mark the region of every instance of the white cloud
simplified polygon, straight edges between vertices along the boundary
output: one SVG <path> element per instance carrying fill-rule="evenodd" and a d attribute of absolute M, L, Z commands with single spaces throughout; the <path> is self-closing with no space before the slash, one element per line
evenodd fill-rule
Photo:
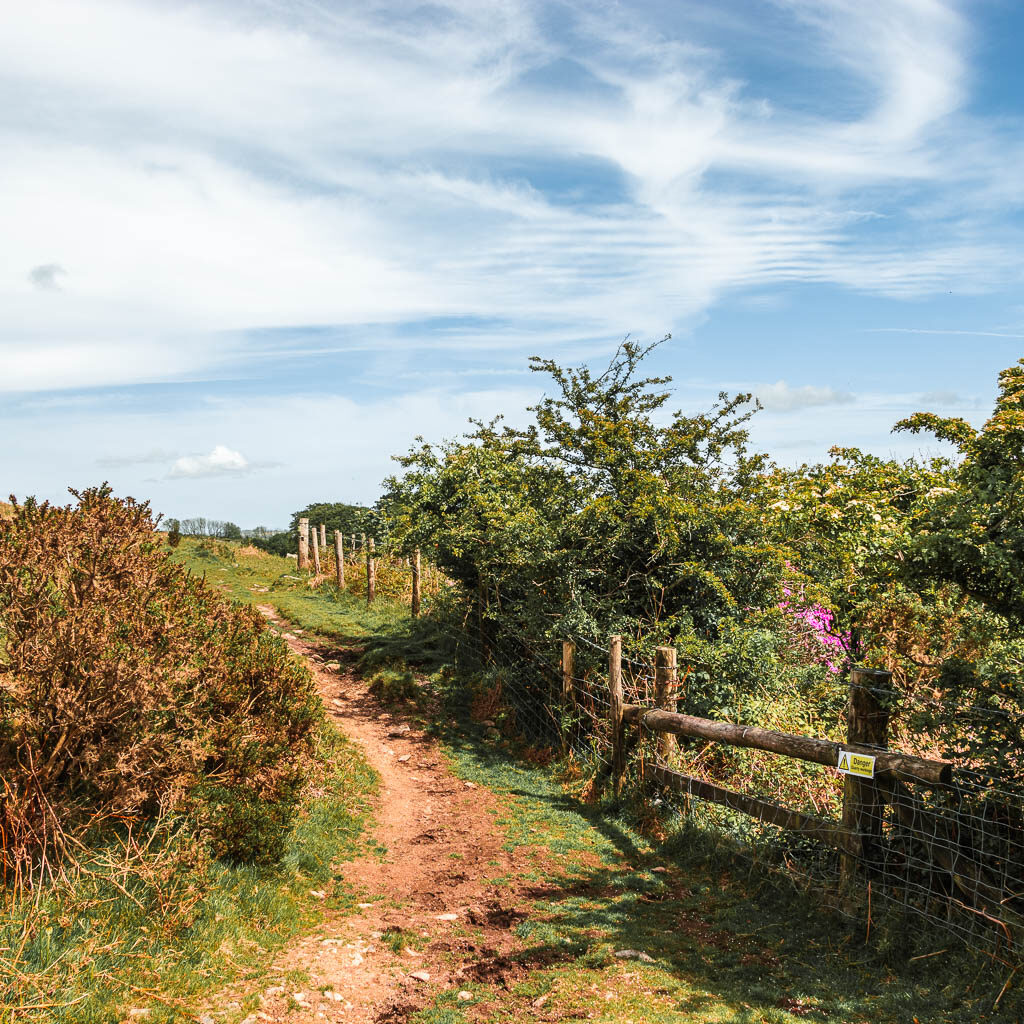
<path fill-rule="evenodd" d="M 760 386 L 753 389 L 755 394 L 761 401 L 767 412 L 788 412 L 821 406 L 852 404 L 856 399 L 852 394 L 827 387 L 808 385 L 793 387 L 782 379 L 773 384 Z"/>
<path fill-rule="evenodd" d="M 568 325 L 590 334 L 656 333 L 686 323 L 732 290 L 791 282 L 824 282 L 895 296 L 990 288 L 1014 273 L 1016 237 L 991 227 L 1017 192 L 1015 164 L 988 127 L 965 118 L 967 26 L 950 5 L 933 0 L 779 0 L 801 27 L 803 46 L 793 59 L 844 71 L 857 98 L 854 109 L 815 115 L 725 71 L 717 51 L 671 40 L 631 11 L 581 3 L 565 14 L 572 31 L 556 35 L 527 0 L 433 5 L 169 5 L 143 0 L 37 0 L 5 12 L 0 51 L 9 101 L 0 114 L 0 211 L 5 237 L 0 250 L 0 388 L 11 390 L 177 379 L 245 359 L 238 331 L 276 325 L 389 323 L 455 314 Z M 897 201 L 876 214 L 904 216 L 926 200 L 910 187 L 928 187 L 932 203 L 985 203 L 993 215 L 932 234 L 921 228 L 864 236 L 860 189 L 900 188 Z M 529 161 L 563 162 L 568 186 L 581 186 L 595 169 L 616 183 L 613 201 L 571 204 L 525 180 Z M 588 94 L 522 84 L 558 60 L 572 60 L 594 85 Z M 73 267 L 56 293 L 27 281 L 25 268 L 55 266 Z"/>
<path fill-rule="evenodd" d="M 218 445 L 206 456 L 183 456 L 176 459 L 168 473 L 168 478 L 193 478 L 217 476 L 236 476 L 247 472 L 251 469 L 251 465 L 244 455 L 223 445 Z"/>
<path fill-rule="evenodd" d="M 921 408 L 929 411 L 940 410 L 968 410 L 972 411 L 983 410 L 991 407 L 991 403 L 983 402 L 978 396 L 966 396 L 948 389 L 937 389 L 920 395 L 919 400 Z"/>

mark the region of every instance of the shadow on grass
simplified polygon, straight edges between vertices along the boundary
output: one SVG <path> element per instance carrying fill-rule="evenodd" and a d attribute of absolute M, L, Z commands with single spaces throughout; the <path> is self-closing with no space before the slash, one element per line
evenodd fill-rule
<path fill-rule="evenodd" d="M 982 958 L 950 948 L 952 941 L 900 916 L 886 922 L 876 911 L 871 942 L 866 944 L 864 923 L 852 923 L 824 907 L 819 894 L 802 892 L 695 826 L 677 820 L 664 841 L 647 838 L 630 827 L 627 808 L 608 801 L 586 805 L 566 793 L 551 770 L 516 762 L 509 751 L 487 743 L 480 729 L 462 715 L 440 732 L 459 774 L 507 798 L 509 809 L 502 823 L 510 846 L 534 846 L 546 851 L 544 875 L 518 892 L 533 903 L 531 914 L 515 929 L 526 946 L 519 956 L 524 965 L 558 954 L 558 966 L 538 970 L 537 984 L 561 974 L 624 966 L 650 991 L 661 993 L 662 1010 L 649 1009 L 641 1019 L 652 1022 L 684 1020 L 743 1022 L 814 1020 L 947 1024 L 1020 1020 L 1022 1001 L 1011 989 L 992 1010 L 1007 975 Z M 937 954 L 914 962 L 910 955 Z M 633 950 L 625 959 L 615 953 Z"/>

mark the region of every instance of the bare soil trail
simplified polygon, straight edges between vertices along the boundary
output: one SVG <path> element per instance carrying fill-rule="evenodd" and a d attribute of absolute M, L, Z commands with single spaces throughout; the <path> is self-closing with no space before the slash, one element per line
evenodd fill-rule
<path fill-rule="evenodd" d="M 518 944 L 512 930 L 525 911 L 516 907 L 516 887 L 486 879 L 517 878 L 537 867 L 535 850 L 502 848 L 503 837 L 494 822 L 499 803 L 490 792 L 453 777 L 435 741 L 383 708 L 351 668 L 358 651 L 339 649 L 290 629 L 269 606 L 259 608 L 285 638 L 294 652 L 306 659 L 315 676 L 326 709 L 344 733 L 362 746 L 367 760 L 380 775 L 381 783 L 370 839 L 387 850 L 337 866 L 345 881 L 362 894 L 358 912 L 326 910 L 325 919 L 315 931 L 296 940 L 279 955 L 260 997 L 260 1007 L 245 1022 L 404 1022 L 440 988 L 462 993 L 467 1010 L 474 1003 L 462 987 L 474 980 L 511 984 L 526 968 L 508 958 Z M 243 985 L 220 994 L 212 1011 L 239 1006 Z M 310 978 L 300 985 L 286 979 L 301 970 Z"/>

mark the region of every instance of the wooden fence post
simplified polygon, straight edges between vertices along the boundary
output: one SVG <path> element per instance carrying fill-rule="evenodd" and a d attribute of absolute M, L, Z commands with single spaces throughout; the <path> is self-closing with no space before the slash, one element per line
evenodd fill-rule
<path fill-rule="evenodd" d="M 364 549 L 366 548 L 367 538 L 366 533 L 360 533 L 360 543 L 362 548 Z"/>
<path fill-rule="evenodd" d="M 345 574 L 344 551 L 343 535 L 340 530 L 335 530 L 335 546 L 336 562 L 337 584 L 340 589 L 345 589 Z"/>
<path fill-rule="evenodd" d="M 561 744 L 563 756 L 568 753 L 569 741 L 566 723 L 573 703 L 573 684 L 575 643 L 571 641 L 563 641 L 562 646 L 561 675 L 561 713 L 560 722 Z"/>
<path fill-rule="evenodd" d="M 312 531 L 312 545 L 315 573 L 319 576 L 321 573 L 320 549 L 318 541 L 318 530 L 314 527 Z"/>
<path fill-rule="evenodd" d="M 356 534 L 352 532 L 350 539 L 350 550 L 352 553 L 354 560 L 356 549 Z"/>
<path fill-rule="evenodd" d="M 320 532 L 320 549 L 326 554 L 327 545 L 326 524 L 321 523 L 319 528 Z"/>
<path fill-rule="evenodd" d="M 625 757 L 623 711 L 622 671 L 621 667 L 622 651 L 622 637 L 614 634 L 609 641 L 609 725 L 612 748 L 612 764 L 613 786 L 616 797 L 620 796 L 625 772 Z"/>
<path fill-rule="evenodd" d="M 677 688 L 678 680 L 676 648 L 663 646 L 656 649 L 655 670 L 655 704 L 665 711 L 677 712 Z M 676 737 L 672 734 L 660 732 L 657 739 L 657 755 L 663 760 L 667 760 L 679 749 Z"/>
<path fill-rule="evenodd" d="M 847 741 L 885 749 L 888 745 L 888 728 L 889 710 L 878 697 L 877 689 L 888 690 L 891 684 L 891 672 L 852 667 L 850 677 L 850 692 L 847 721 Z M 874 780 L 845 775 L 843 800 L 842 825 L 861 835 L 865 860 L 869 865 L 876 858 L 881 838 L 884 801 L 881 789 Z M 858 867 L 857 859 L 849 854 L 842 854 L 840 869 L 840 884 L 843 891 L 849 893 L 855 881 Z"/>
<path fill-rule="evenodd" d="M 367 605 L 371 604 L 375 598 L 375 589 L 376 577 L 374 551 L 374 539 L 370 536 L 366 550 L 367 595 Z"/>
<path fill-rule="evenodd" d="M 309 558 L 309 521 L 306 517 L 299 520 L 298 543 L 299 547 L 298 554 L 298 568 L 303 569 L 308 568 Z"/>
<path fill-rule="evenodd" d="M 417 547 L 414 552 L 412 560 L 412 586 L 411 613 L 413 617 L 418 617 L 420 613 L 421 603 L 421 556 L 420 549 Z"/>

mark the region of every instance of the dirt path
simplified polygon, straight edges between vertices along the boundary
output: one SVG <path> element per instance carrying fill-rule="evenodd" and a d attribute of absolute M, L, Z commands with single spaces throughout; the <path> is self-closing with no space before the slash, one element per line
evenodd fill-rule
<path fill-rule="evenodd" d="M 498 803 L 492 794 L 452 776 L 434 741 L 383 708 L 354 675 L 343 653 L 289 630 L 269 605 L 259 609 L 283 634 L 292 649 L 310 663 L 326 708 L 345 734 L 360 744 L 381 781 L 373 839 L 387 850 L 379 860 L 370 854 L 338 867 L 347 882 L 364 896 L 357 915 L 329 910 L 320 928 L 294 942 L 277 958 L 258 1010 L 245 1019 L 248 1024 L 264 1021 L 404 1022 L 440 988 L 461 992 L 467 1007 L 472 1003 L 462 986 L 473 980 L 507 982 L 524 970 L 506 959 L 517 943 L 511 929 L 524 913 L 515 906 L 516 890 L 484 881 L 500 876 L 519 877 L 522 869 L 534 866 L 529 850 L 502 850 L 502 837 L 494 822 Z M 300 985 L 286 981 L 290 971 L 307 971 L 310 980 Z M 217 999 L 222 1008 L 241 998 L 238 988 Z M 409 942 L 399 953 L 397 935 Z M 337 670 L 327 669 L 333 658 L 341 663 Z"/>

